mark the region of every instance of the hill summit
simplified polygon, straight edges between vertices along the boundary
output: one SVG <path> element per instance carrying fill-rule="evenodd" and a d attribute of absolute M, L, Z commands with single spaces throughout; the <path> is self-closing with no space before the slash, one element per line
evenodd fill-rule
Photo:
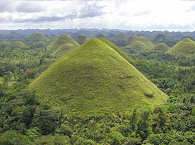
<path fill-rule="evenodd" d="M 187 38 L 183 39 L 183 40 L 179 42 L 168 51 L 169 54 L 177 55 L 182 56 L 190 56 L 195 54 L 195 42 L 189 38 Z"/>
<path fill-rule="evenodd" d="M 153 45 L 152 41 L 147 38 L 143 36 L 132 35 L 128 40 L 130 44 L 126 46 L 129 48 L 137 50 L 141 50 L 152 49 L 154 48 L 154 43 Z"/>
<path fill-rule="evenodd" d="M 53 104 L 55 104 L 64 110 L 72 113 L 85 114 L 97 114 L 105 112 L 122 111 L 129 110 L 132 106 L 155 105 L 159 105 L 163 104 L 168 97 L 131 64 L 122 56 L 114 49 L 99 39 L 94 38 L 89 40 L 79 47 L 69 52 L 65 55 L 59 59 L 53 64 L 33 82 L 30 85 L 30 89 L 34 90 L 41 96 L 43 100 L 51 102 Z"/>
<path fill-rule="evenodd" d="M 154 50 L 162 51 L 166 51 L 170 48 L 164 43 L 163 42 L 156 44 L 154 48 Z"/>
<path fill-rule="evenodd" d="M 48 49 L 52 50 L 54 55 L 58 56 L 62 56 L 63 55 L 69 51 L 79 46 L 79 44 L 70 36 L 66 34 L 64 34 L 60 36 L 55 40 L 48 46 Z"/>

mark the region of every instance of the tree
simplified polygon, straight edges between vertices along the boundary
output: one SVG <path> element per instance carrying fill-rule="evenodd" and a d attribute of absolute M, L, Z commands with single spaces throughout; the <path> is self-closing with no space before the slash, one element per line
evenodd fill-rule
<path fill-rule="evenodd" d="M 1 135 L 0 136 L 0 145 L 31 145 L 32 143 L 28 137 L 21 134 L 13 130 L 10 130 L 6 132 Z"/>

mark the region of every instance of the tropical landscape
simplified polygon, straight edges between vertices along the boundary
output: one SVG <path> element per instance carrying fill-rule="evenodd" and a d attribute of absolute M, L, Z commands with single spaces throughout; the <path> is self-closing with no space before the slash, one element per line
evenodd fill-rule
<path fill-rule="evenodd" d="M 168 26 L 163 27 L 158 30 L 153 26 L 141 29 L 123 28 L 117 25 L 117 28 L 106 28 L 91 28 L 87 26 L 83 28 L 71 28 L 72 23 L 79 23 L 73 19 L 69 27 L 40 28 L 42 23 L 56 23 L 56 19 L 40 18 L 42 22 L 25 20 L 21 21 L 15 19 L 14 15 L 18 14 L 35 17 L 37 13 L 33 11 L 44 3 L 38 0 L 31 2 L 23 2 L 21 5 L 26 6 L 26 9 L 17 9 L 20 5 L 12 1 L 5 2 L 4 0 L 0 4 L 0 9 L 2 12 L 13 16 L 13 20 L 5 20 L 0 21 L 0 63 L 0 145 L 195 145 L 195 32 L 193 29 L 187 30 L 182 26 L 179 30 L 170 31 Z M 94 19 L 96 14 L 103 17 L 109 14 L 92 13 L 98 11 L 107 1 L 89 0 L 83 3 L 78 3 L 88 8 L 86 11 L 82 10 L 75 19 Z M 61 5 L 69 2 L 53 0 L 47 4 L 55 2 L 57 9 Z M 22 30 L 19 24 L 28 24 L 32 24 L 33 28 L 22 25 Z M 179 0 L 174 0 L 175 4 L 180 4 Z M 191 1 L 181 3 L 189 4 L 194 3 Z M 94 21 L 84 20 L 89 22 L 93 26 Z M 54 8 L 54 5 L 46 5 L 50 8 Z M 41 8 L 40 13 L 45 10 Z M 6 11 L 2 8 L 6 6 Z M 9 23 L 6 27 L 4 23 Z M 120 2 L 116 4 L 121 4 L 124 2 Z M 99 21 L 95 24 L 97 27 Z M 77 3 L 73 0 L 73 4 Z M 71 11 L 71 8 L 66 11 Z"/>

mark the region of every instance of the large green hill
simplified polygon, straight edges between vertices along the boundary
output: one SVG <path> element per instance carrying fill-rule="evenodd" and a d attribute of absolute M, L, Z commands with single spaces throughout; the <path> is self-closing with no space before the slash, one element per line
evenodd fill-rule
<path fill-rule="evenodd" d="M 186 38 L 176 44 L 175 46 L 171 48 L 168 52 L 170 54 L 181 56 L 191 56 L 195 54 L 195 42 L 189 38 Z"/>
<path fill-rule="evenodd" d="M 116 51 L 130 63 L 133 63 L 133 59 L 129 56 L 120 48 L 110 41 L 108 39 L 104 38 L 99 38 L 99 39 L 111 47 Z"/>
<path fill-rule="evenodd" d="M 166 51 L 170 48 L 164 43 L 163 42 L 156 44 L 154 48 L 154 50 L 162 51 Z"/>
<path fill-rule="evenodd" d="M 122 111 L 128 110 L 135 106 L 143 106 L 148 105 L 152 106 L 156 105 L 160 105 L 164 103 L 168 97 L 131 64 L 122 56 L 118 52 L 108 45 L 102 41 L 94 38 L 89 40 L 79 47 L 69 52 L 58 60 L 52 65 L 38 78 L 31 84 L 30 84 L 29 88 L 36 91 L 42 98 L 42 100 L 47 101 L 57 106 L 65 111 L 82 115 L 87 114 L 97 114 L 105 112 Z"/>
<path fill-rule="evenodd" d="M 74 38 L 79 44 L 83 44 L 85 42 L 89 39 L 88 37 L 82 34 L 79 35 Z"/>
<path fill-rule="evenodd" d="M 147 38 L 143 36 L 140 36 L 134 35 L 130 37 L 129 40 L 128 40 L 130 44 L 126 46 L 128 48 L 137 50 L 141 50 L 152 49 L 154 48 L 154 43 L 153 45 L 152 41 Z"/>
<path fill-rule="evenodd" d="M 20 48 L 21 49 L 25 49 L 29 47 L 27 46 L 21 41 L 14 41 L 10 43 L 10 48 L 13 49 Z"/>
<path fill-rule="evenodd" d="M 26 43 L 30 46 L 31 46 L 32 49 L 41 48 L 45 48 L 49 42 L 49 38 L 48 38 L 41 33 L 35 33 L 31 35 L 26 39 Z"/>
<path fill-rule="evenodd" d="M 69 51 L 79 46 L 79 44 L 70 36 L 66 34 L 64 34 L 62 35 L 52 42 L 48 47 L 48 49 L 52 50 L 54 55 L 58 57 L 63 55 Z"/>
<path fill-rule="evenodd" d="M 33 42 L 38 41 L 48 41 L 48 38 L 41 33 L 35 33 L 31 35 L 27 38 L 27 40 L 31 41 L 35 41 Z"/>

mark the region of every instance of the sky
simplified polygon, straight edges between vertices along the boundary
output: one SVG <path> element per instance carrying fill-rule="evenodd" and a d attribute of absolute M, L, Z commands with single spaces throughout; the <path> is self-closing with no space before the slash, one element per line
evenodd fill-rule
<path fill-rule="evenodd" d="M 195 31 L 195 0 L 0 0 L 0 29 L 56 29 L 83 28 L 114 29 L 135 30 L 142 31 L 140 30 L 151 31 L 162 31 L 166 30 L 171 31 Z"/>

